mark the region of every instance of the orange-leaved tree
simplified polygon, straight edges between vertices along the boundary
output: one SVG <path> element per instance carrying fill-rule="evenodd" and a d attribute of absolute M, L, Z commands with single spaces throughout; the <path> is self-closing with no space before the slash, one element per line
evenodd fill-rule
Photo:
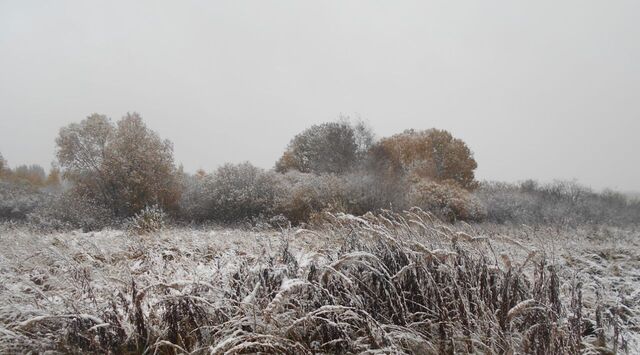
<path fill-rule="evenodd" d="M 377 165 L 401 173 L 405 176 L 423 178 L 433 181 L 454 184 L 466 189 L 471 190 L 477 187 L 474 170 L 478 167 L 472 152 L 462 140 L 455 138 L 446 130 L 431 129 L 421 131 L 409 130 L 381 140 L 372 151 L 372 158 Z"/>

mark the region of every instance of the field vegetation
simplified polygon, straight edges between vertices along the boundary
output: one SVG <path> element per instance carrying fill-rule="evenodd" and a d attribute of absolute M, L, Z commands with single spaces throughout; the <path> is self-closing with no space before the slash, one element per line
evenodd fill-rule
<path fill-rule="evenodd" d="M 56 161 L 48 173 L 36 164 L 11 167 L 0 154 L 0 353 L 66 353 L 193 354 L 286 353 L 292 354 L 375 353 L 447 354 L 460 353 L 513 354 L 580 354 L 639 353 L 640 344 L 640 199 L 613 191 L 596 192 L 575 182 L 538 183 L 534 181 L 508 183 L 476 181 L 474 154 L 463 141 L 440 129 L 411 130 L 378 139 L 366 124 L 345 119 L 313 126 L 295 136 L 270 170 L 247 163 L 221 165 L 215 171 L 188 173 L 174 162 L 172 144 L 147 127 L 139 114 L 130 112 L 117 122 L 97 113 L 61 129 L 56 140 Z"/>
<path fill-rule="evenodd" d="M 598 227 L 563 228 L 549 227 L 516 227 L 491 223 L 445 225 L 431 214 L 417 209 L 399 214 L 388 211 L 360 216 L 328 214 L 310 229 L 248 230 L 205 227 L 172 227 L 152 234 L 111 230 L 87 233 L 73 232 L 38 234 L 21 225 L 3 224 L 1 258 L 3 286 L 0 290 L 0 351 L 4 353 L 26 352 L 95 353 L 318 353 L 532 353 L 543 354 L 635 352 L 639 345 L 640 295 L 637 288 L 640 259 L 637 231 Z"/>

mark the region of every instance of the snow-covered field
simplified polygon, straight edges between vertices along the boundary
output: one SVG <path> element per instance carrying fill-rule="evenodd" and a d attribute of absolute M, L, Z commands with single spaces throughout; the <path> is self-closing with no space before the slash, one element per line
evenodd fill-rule
<path fill-rule="evenodd" d="M 498 353 L 507 352 L 574 353 L 640 353 L 640 231 L 590 227 L 576 229 L 519 227 L 495 225 L 442 225 L 423 212 L 375 217 L 334 216 L 318 228 L 275 231 L 173 228 L 142 237 L 118 230 L 38 234 L 23 226 L 0 224 L 0 353 L 44 352 L 217 353 L 269 352 L 274 353 L 439 353 L 443 352 Z"/>

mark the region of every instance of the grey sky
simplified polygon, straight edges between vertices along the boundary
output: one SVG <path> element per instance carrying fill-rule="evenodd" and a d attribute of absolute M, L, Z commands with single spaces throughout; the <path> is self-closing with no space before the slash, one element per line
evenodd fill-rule
<path fill-rule="evenodd" d="M 0 151 L 11 164 L 38 163 L 46 167 L 53 158 L 54 140 L 60 127 L 97 111 L 118 120 L 127 111 L 140 111 L 148 125 L 174 142 L 176 158 L 188 170 L 210 170 L 223 163 L 248 160 L 260 166 L 271 167 L 293 135 L 312 124 L 336 119 L 340 113 L 365 118 L 381 137 L 409 129 L 442 128 L 465 140 L 476 155 L 479 178 L 512 181 L 528 178 L 544 180 L 575 178 L 592 187 L 640 191 L 640 30 L 638 1 L 309 1 L 41 1 L 0 1 Z"/>

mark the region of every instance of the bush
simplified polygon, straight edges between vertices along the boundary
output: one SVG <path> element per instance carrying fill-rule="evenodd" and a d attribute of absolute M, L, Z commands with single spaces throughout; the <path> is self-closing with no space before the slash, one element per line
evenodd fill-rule
<path fill-rule="evenodd" d="M 211 202 L 211 196 L 207 191 L 211 177 L 203 173 L 193 175 L 185 174 L 181 177 L 182 193 L 178 202 L 178 208 L 177 217 L 182 220 L 189 222 L 201 222 L 207 220 L 212 213 L 209 209 Z"/>
<path fill-rule="evenodd" d="M 483 205 L 477 198 L 467 191 L 461 188 L 451 184 L 440 184 L 424 179 L 420 179 L 412 184 L 408 202 L 413 207 L 418 207 L 422 209 L 433 213 L 443 219 L 452 222 L 457 220 L 474 221 L 481 221 L 486 215 L 486 211 Z"/>
<path fill-rule="evenodd" d="M 322 175 L 308 174 L 292 171 L 282 176 L 284 188 L 276 202 L 276 211 L 282 214 L 290 221 L 295 224 L 308 221 L 314 214 L 326 211 L 339 212 L 346 210 L 344 180 L 335 175 Z"/>
<path fill-rule="evenodd" d="M 275 206 L 277 197 L 283 194 L 282 180 L 278 173 L 269 172 L 245 162 L 240 164 L 227 164 L 221 167 L 212 175 L 206 178 L 202 190 L 206 195 L 204 205 L 206 218 L 228 223 L 276 215 Z"/>
<path fill-rule="evenodd" d="M 162 208 L 157 205 L 147 206 L 129 219 L 129 230 L 136 234 L 150 234 L 164 229 L 166 220 L 166 215 Z"/>
<path fill-rule="evenodd" d="M 366 170 L 359 170 L 342 177 L 345 192 L 345 203 L 349 212 L 355 215 L 362 215 L 368 212 L 373 212 L 381 209 L 400 210 L 406 209 L 410 207 L 405 199 L 409 188 L 409 184 L 404 177 L 400 177 L 390 178 L 377 172 L 373 172 Z"/>
<path fill-rule="evenodd" d="M 576 183 L 559 181 L 549 184 L 541 185 L 533 181 L 526 181 L 518 184 L 483 182 L 475 194 L 487 208 L 487 216 L 488 220 L 499 223 L 512 223 L 537 225 L 542 224 L 555 224 L 559 225 L 600 224 L 627 225 L 640 223 L 640 203 L 616 192 L 608 191 L 598 193 Z"/>
<path fill-rule="evenodd" d="M 290 223 L 298 224 L 306 221 L 315 213 L 328 210 L 341 211 L 346 209 L 344 180 L 335 175 L 318 175 L 293 171 L 283 174 L 264 170 L 247 163 L 240 164 L 227 164 L 219 168 L 212 174 L 199 174 L 192 176 L 186 176 L 183 180 L 183 193 L 180 203 L 181 210 L 180 216 L 183 220 L 200 222 L 210 220 L 226 223 L 253 222 L 260 220 L 267 222 L 277 216 L 278 225 Z"/>
<path fill-rule="evenodd" d="M 52 198 L 50 194 L 45 192 L 41 189 L 26 182 L 0 180 L 0 219 L 25 220 L 29 214 Z"/>
<path fill-rule="evenodd" d="M 71 191 L 67 191 L 54 196 L 29 213 L 27 217 L 30 222 L 40 227 L 51 229 L 67 229 L 80 228 L 84 231 L 98 230 L 116 223 L 115 218 L 110 209 L 106 208 L 96 201 L 78 194 Z"/>

